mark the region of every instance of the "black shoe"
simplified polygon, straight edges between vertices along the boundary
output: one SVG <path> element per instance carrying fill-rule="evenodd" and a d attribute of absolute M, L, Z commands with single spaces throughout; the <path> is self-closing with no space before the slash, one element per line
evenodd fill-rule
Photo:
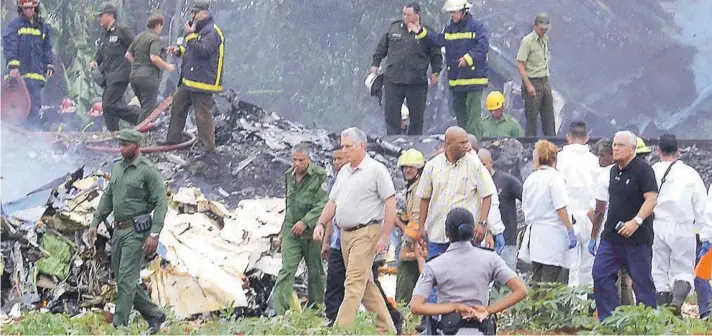
<path fill-rule="evenodd" d="M 423 317 L 421 320 L 420 324 L 415 327 L 416 331 L 420 333 L 424 332 L 426 328 L 426 318 L 428 317 Z"/>
<path fill-rule="evenodd" d="M 148 333 L 152 335 L 157 333 L 161 328 L 162 324 L 166 321 L 166 316 L 162 315 L 160 318 L 154 319 L 147 321 L 149 325 Z"/>

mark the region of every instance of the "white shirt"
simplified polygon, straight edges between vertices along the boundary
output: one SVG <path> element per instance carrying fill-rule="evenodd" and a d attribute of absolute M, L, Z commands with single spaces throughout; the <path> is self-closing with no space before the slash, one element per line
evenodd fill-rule
<path fill-rule="evenodd" d="M 590 208 L 591 201 L 594 197 L 594 188 L 600 169 L 598 158 L 590 152 L 587 145 L 573 144 L 564 146 L 557 156 L 557 169 L 563 176 L 566 183 L 566 187 L 570 203 L 568 209 L 572 213 L 587 212 Z"/>
<path fill-rule="evenodd" d="M 530 226 L 529 251 L 531 261 L 548 265 L 569 267 L 571 257 L 567 254 L 569 242 L 567 231 L 556 211 L 568 206 L 569 202 L 563 175 L 555 169 L 547 166 L 543 166 L 529 175 L 523 185 L 522 202 L 522 209 L 526 223 Z"/>
<path fill-rule="evenodd" d="M 655 222 L 662 222 L 688 224 L 696 223 L 696 226 L 707 225 L 707 220 L 705 216 L 705 203 L 707 199 L 707 191 L 704 186 L 704 183 L 699 174 L 691 167 L 678 160 L 672 167 L 666 177 L 666 182 L 661 186 L 662 177 L 670 166 L 671 161 L 662 161 L 654 164 L 652 167 L 655 174 L 659 190 L 657 200 L 657 204 L 654 209 L 654 218 Z"/>
<path fill-rule="evenodd" d="M 603 201 L 607 205 L 609 198 L 609 191 L 608 191 L 610 180 L 610 174 L 613 164 L 602 168 L 601 168 L 597 177 L 596 182 L 594 188 L 594 198 L 591 203 L 591 208 L 595 210 L 596 206 L 596 201 Z M 606 207 L 602 221 L 601 226 L 604 225 L 607 218 L 608 210 L 608 205 Z"/>

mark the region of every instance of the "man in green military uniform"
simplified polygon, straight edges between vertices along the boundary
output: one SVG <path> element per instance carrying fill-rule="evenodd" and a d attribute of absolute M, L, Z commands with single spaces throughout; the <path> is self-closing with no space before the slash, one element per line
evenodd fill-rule
<path fill-rule="evenodd" d="M 504 114 L 504 95 L 499 91 L 491 91 L 486 98 L 486 107 L 491 115 L 484 119 L 482 124 L 483 128 L 483 135 L 491 137 L 502 137 L 513 138 L 522 137 L 523 131 L 517 120 L 510 116 Z"/>
<path fill-rule="evenodd" d="M 307 265 L 308 279 L 308 296 L 311 304 L 323 304 L 325 287 L 323 266 L 321 260 L 321 243 L 312 240 L 313 230 L 320 215 L 328 199 L 327 190 L 327 182 L 328 176 L 325 170 L 310 162 L 309 147 L 303 143 L 294 147 L 292 151 L 293 166 L 285 174 L 286 201 L 285 217 L 282 227 L 282 266 L 278 275 L 274 290 L 274 300 L 275 312 L 279 315 L 283 315 L 289 308 L 289 303 L 292 296 L 296 271 L 303 257 Z"/>
<path fill-rule="evenodd" d="M 95 13 L 103 30 L 99 40 L 95 58 L 89 65 L 90 69 L 99 68 L 103 78 L 101 86 L 104 90 L 102 98 L 103 113 L 107 129 L 113 132 L 119 130 L 119 120 L 122 119 L 132 124 L 137 124 L 139 115 L 137 111 L 133 111 L 126 103 L 123 97 L 129 83 L 129 76 L 131 69 L 131 65 L 125 57 L 126 52 L 134 39 L 134 35 L 127 27 L 117 23 L 118 11 L 116 7 L 109 3 L 103 3 L 100 11 Z"/>
<path fill-rule="evenodd" d="M 157 332 L 166 318 L 165 314 L 156 306 L 138 282 L 144 254 L 150 255 L 156 252 L 159 235 L 163 226 L 167 210 L 166 192 L 163 179 L 151 162 L 140 154 L 139 149 L 142 136 L 138 131 L 123 129 L 118 136 L 122 158 L 116 161 L 113 166 L 111 179 L 101 199 L 88 232 L 89 241 L 93 244 L 96 238 L 97 226 L 101 223 L 113 212 L 115 220 L 111 246 L 111 259 L 117 284 L 117 293 L 115 313 L 113 319 L 114 326 L 127 325 L 132 305 L 140 312 L 149 325 L 151 334 Z M 154 215 L 151 221 L 151 211 Z"/>

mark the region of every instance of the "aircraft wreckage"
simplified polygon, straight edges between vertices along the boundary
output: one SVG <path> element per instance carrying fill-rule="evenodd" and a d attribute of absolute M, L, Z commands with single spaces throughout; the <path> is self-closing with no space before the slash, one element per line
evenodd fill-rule
<path fill-rule="evenodd" d="M 229 92 L 216 98 L 216 133 L 219 145 L 215 156 L 205 156 L 191 149 L 146 154 L 153 160 L 168 184 L 170 205 L 157 254 L 147 259 L 141 276 L 156 303 L 170 306 L 180 319 L 236 306 L 238 314 L 246 316 L 269 315 L 271 291 L 281 264 L 281 256 L 274 240 L 280 231 L 284 211 L 282 174 L 290 166 L 290 148 L 301 142 L 311 143 L 315 163 L 329 168 L 330 154 L 337 143 L 337 136 L 324 130 L 310 129 L 240 100 Z M 104 170 L 112 159 L 111 154 L 89 150 L 86 143 L 96 145 L 107 133 L 54 133 L 32 134 L 3 129 L 2 136 L 3 201 L 0 251 L 2 255 L 2 312 L 13 317 L 29 309 L 77 315 L 92 309 L 111 309 L 115 285 L 109 262 L 108 230 L 102 225 L 96 247 L 88 246 L 84 235 L 111 173 Z M 397 156 L 404 149 L 415 147 L 431 158 L 442 143 L 442 135 L 418 137 L 369 137 L 369 154 L 390 167 L 397 187 L 403 188 L 404 183 L 396 167 Z M 485 139 L 481 145 L 490 149 L 496 161 L 495 167 L 523 178 L 529 174 L 533 139 Z M 682 159 L 699 171 L 706 183 L 712 182 L 712 147 L 685 142 Z M 161 113 L 147 139 L 151 143 L 164 138 L 167 115 Z M 305 297 L 304 277 L 298 279 L 295 291 L 298 297 Z M 105 146 L 116 146 L 115 140 L 106 140 Z M 12 145 L 21 142 L 28 144 L 22 148 Z"/>

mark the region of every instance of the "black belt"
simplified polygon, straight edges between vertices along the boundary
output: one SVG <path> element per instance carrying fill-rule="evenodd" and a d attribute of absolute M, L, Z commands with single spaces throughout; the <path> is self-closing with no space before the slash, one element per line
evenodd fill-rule
<path fill-rule="evenodd" d="M 530 82 L 532 80 L 548 80 L 548 76 L 545 76 L 543 77 L 529 78 Z"/>
<path fill-rule="evenodd" d="M 116 221 L 114 225 L 115 227 L 115 229 L 119 229 L 120 230 L 128 228 L 132 226 L 133 224 L 133 220 L 128 220 L 126 221 Z"/>
<path fill-rule="evenodd" d="M 350 232 L 358 230 L 366 227 L 371 225 L 378 224 L 381 222 L 377 220 L 373 220 L 365 224 L 360 224 L 353 227 L 347 228 L 342 228 L 342 230 L 346 232 Z"/>

